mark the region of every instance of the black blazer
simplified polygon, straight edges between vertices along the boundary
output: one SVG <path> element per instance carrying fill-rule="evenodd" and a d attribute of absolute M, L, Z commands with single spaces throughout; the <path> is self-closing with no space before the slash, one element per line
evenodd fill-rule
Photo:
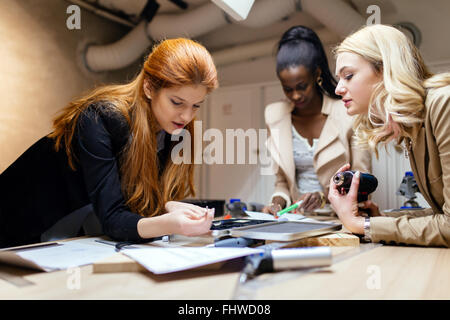
<path fill-rule="evenodd" d="M 128 125 L 123 116 L 114 111 L 108 103 L 97 103 L 90 106 L 81 114 L 77 124 L 77 130 L 73 140 L 73 148 L 76 159 L 76 172 L 68 166 L 68 159 L 63 147 L 57 153 L 54 148 L 54 140 L 44 136 L 27 150 L 0 175 L 0 247 L 7 247 L 39 242 L 41 234 L 65 216 L 91 203 L 102 226 L 104 234 L 118 241 L 144 241 L 137 233 L 137 223 L 143 217 L 131 211 L 126 205 L 121 189 L 119 167 L 121 153 L 131 138 Z M 161 173 L 168 159 L 170 139 L 170 135 L 165 133 L 165 146 L 157 155 Z"/>

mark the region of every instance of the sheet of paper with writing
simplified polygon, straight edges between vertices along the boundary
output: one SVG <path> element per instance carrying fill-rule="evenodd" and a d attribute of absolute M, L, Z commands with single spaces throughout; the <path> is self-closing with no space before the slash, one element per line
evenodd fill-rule
<path fill-rule="evenodd" d="M 124 254 L 136 261 L 148 270 L 156 274 L 161 274 L 180 271 L 194 268 L 218 262 L 246 256 L 252 254 L 264 252 L 262 249 L 246 248 L 225 248 L 203 247 L 184 247 L 182 248 L 149 248 L 127 249 L 120 251 Z"/>

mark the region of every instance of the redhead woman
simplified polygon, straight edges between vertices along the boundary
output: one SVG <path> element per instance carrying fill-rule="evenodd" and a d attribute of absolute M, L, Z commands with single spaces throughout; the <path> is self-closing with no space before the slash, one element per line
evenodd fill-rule
<path fill-rule="evenodd" d="M 86 218 L 86 208 L 90 208 L 98 219 L 103 233 L 116 240 L 127 241 L 140 241 L 168 234 L 199 235 L 208 232 L 213 218 L 213 211 L 177 201 L 195 194 L 193 182 L 193 163 L 173 163 L 170 152 L 175 144 L 170 137 L 184 130 L 193 135 L 193 119 L 208 94 L 218 86 L 216 69 L 209 53 L 202 45 L 187 39 L 171 39 L 162 42 L 154 47 L 136 78 L 127 84 L 103 86 L 70 103 L 54 121 L 54 130 L 32 146 L 0 175 L 0 191 L 2 198 L 0 205 L 0 247 L 14 246 L 41 241 L 44 234 L 65 220 L 66 226 L 77 225 L 76 233 Z"/>

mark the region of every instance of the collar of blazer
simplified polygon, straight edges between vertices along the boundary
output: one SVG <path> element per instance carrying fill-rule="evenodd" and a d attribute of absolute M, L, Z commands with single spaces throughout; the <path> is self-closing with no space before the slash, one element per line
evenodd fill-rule
<path fill-rule="evenodd" d="M 340 121 L 337 115 L 338 108 L 342 108 L 343 111 L 346 112 L 343 106 L 338 106 L 337 103 L 341 103 L 340 100 L 336 100 L 324 95 L 322 109 L 322 113 L 327 115 L 327 119 L 320 135 L 316 151 L 314 155 L 314 160 L 316 161 L 318 156 L 321 151 L 337 138 L 339 137 L 339 126 L 335 125 L 337 121 Z M 322 163 L 316 163 L 316 170 L 324 164 Z"/>
<path fill-rule="evenodd" d="M 293 157 L 292 136 L 291 125 L 292 127 L 291 113 L 294 107 L 293 104 L 286 101 L 274 103 L 268 106 L 265 111 L 265 119 L 271 133 L 271 137 L 268 141 L 267 147 L 273 158 L 286 174 L 292 184 L 295 177 L 295 166 Z M 315 162 L 319 153 L 327 146 L 339 136 L 339 129 L 334 122 L 339 120 L 337 115 L 335 115 L 337 106 L 335 104 L 339 101 L 324 95 L 321 112 L 328 116 L 321 134 L 314 157 Z M 316 163 L 316 171 L 325 163 Z"/>

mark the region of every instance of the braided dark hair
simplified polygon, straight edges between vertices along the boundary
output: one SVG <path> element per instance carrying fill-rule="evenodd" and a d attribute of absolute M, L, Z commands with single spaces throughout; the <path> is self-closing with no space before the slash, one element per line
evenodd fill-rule
<path fill-rule="evenodd" d="M 276 60 L 277 62 L 276 69 L 278 76 L 281 71 L 291 67 L 295 67 L 301 65 L 305 66 L 311 73 L 316 72 L 317 68 L 321 68 L 322 86 L 319 86 L 316 82 L 316 86 L 319 91 L 339 100 L 341 97 L 335 94 L 335 90 L 337 83 L 335 79 L 330 72 L 327 58 L 321 42 L 316 33 L 310 28 L 303 26 L 294 26 L 287 30 L 283 35 L 278 44 L 277 56 Z"/>

